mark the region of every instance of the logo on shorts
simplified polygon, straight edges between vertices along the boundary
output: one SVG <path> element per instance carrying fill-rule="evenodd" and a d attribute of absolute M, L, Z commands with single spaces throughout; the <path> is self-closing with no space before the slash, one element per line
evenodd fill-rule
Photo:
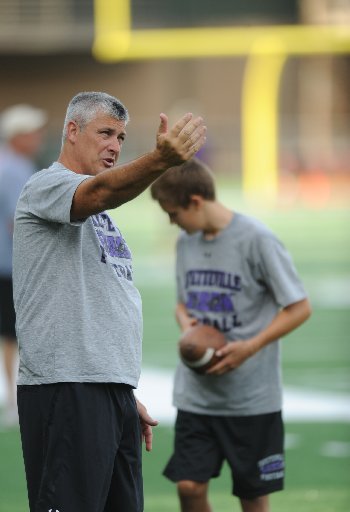
<path fill-rule="evenodd" d="M 49 511 L 47 512 L 60 512 L 56 509 L 55 511 L 53 509 L 49 509 Z"/>
<path fill-rule="evenodd" d="M 284 458 L 282 454 L 275 454 L 270 456 L 259 461 L 258 463 L 260 474 L 260 479 L 266 481 L 275 480 L 280 479 L 284 477 Z"/>

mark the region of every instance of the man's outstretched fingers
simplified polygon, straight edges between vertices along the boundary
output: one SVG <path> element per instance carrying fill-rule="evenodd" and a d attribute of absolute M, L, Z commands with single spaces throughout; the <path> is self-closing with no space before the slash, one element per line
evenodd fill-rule
<path fill-rule="evenodd" d="M 165 167 L 169 167 L 173 165 L 178 165 L 195 154 L 205 142 L 205 138 L 206 128 L 203 123 L 203 118 L 199 116 L 194 119 L 192 114 L 188 113 L 178 120 L 172 128 L 168 132 L 168 119 L 166 115 L 161 112 L 160 117 L 161 120 L 157 136 L 157 149 L 160 153 L 165 163 Z"/>
<path fill-rule="evenodd" d="M 207 137 L 206 136 L 206 130 L 207 130 L 206 126 L 202 125 L 202 126 L 197 127 L 184 143 L 184 147 L 186 148 L 190 148 L 202 139 Z"/>
<path fill-rule="evenodd" d="M 184 128 L 190 121 L 193 117 L 193 114 L 191 113 L 186 113 L 182 118 L 178 120 L 172 128 L 171 131 L 171 135 L 176 137 L 182 132 Z"/>
<path fill-rule="evenodd" d="M 206 127 L 202 127 L 200 131 L 196 132 L 196 134 L 191 136 L 191 140 L 186 149 L 186 151 L 184 154 L 184 159 L 187 160 L 194 156 L 205 143 L 206 141 Z"/>
<path fill-rule="evenodd" d="M 180 134 L 179 135 L 185 143 L 187 139 L 191 137 L 194 132 L 200 127 L 203 126 L 203 118 L 199 116 L 199 117 L 190 120 L 183 128 Z"/>

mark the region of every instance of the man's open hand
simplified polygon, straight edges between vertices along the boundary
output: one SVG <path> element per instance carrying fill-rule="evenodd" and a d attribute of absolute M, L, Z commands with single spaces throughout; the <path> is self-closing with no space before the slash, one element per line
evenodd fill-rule
<path fill-rule="evenodd" d="M 174 125 L 169 131 L 168 124 L 168 118 L 163 112 L 160 116 L 161 120 L 157 135 L 157 150 L 164 163 L 165 168 L 181 164 L 181 163 L 190 159 L 202 147 L 206 140 L 206 127 L 202 117 L 195 117 L 190 113 L 186 114 L 174 124 Z"/>

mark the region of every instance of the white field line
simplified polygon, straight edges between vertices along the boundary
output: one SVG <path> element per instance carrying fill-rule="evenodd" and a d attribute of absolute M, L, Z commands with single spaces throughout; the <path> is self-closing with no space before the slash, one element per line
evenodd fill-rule
<path fill-rule="evenodd" d="M 335 393 L 312 391 L 287 387 L 284 390 L 284 402 L 283 411 L 284 419 L 289 422 L 314 421 L 339 421 L 350 422 L 350 395 Z M 175 416 L 175 409 L 172 405 L 172 396 L 173 372 L 156 368 L 144 368 L 141 377 L 138 388 L 135 393 L 138 398 L 145 404 L 150 414 L 164 425 L 173 424 Z M 4 404 L 6 395 L 4 373 L 2 364 L 0 364 L 0 406 Z"/>
<path fill-rule="evenodd" d="M 350 422 L 350 396 L 336 393 L 324 393 L 292 388 L 284 388 L 284 398 L 283 415 L 285 420 L 289 422 L 314 421 L 339 421 Z M 173 373 L 158 369 L 144 368 L 141 377 L 138 390 L 135 393 L 140 400 L 146 405 L 150 414 L 164 424 L 172 424 L 175 417 L 175 408 L 171 405 L 172 399 L 172 385 Z"/>

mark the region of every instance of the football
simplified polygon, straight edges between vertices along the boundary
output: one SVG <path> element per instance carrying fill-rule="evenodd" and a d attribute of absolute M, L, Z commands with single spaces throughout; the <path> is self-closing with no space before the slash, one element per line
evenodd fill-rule
<path fill-rule="evenodd" d="M 179 354 L 181 359 L 184 364 L 196 372 L 201 374 L 219 361 L 219 358 L 214 354 L 217 350 L 226 344 L 226 337 L 218 330 L 210 325 L 198 324 L 183 332 L 178 344 Z"/>

